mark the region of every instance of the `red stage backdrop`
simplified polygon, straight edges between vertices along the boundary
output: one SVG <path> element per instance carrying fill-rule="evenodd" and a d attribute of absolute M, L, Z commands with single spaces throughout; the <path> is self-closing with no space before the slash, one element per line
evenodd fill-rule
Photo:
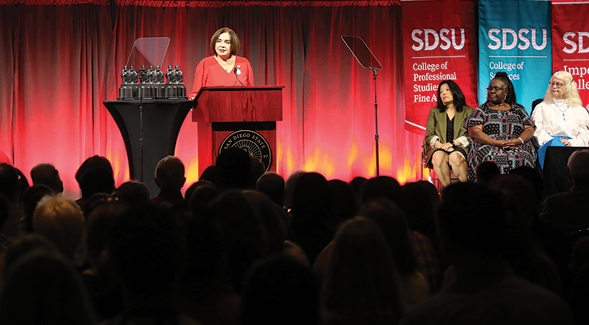
<path fill-rule="evenodd" d="M 571 73 L 577 85 L 580 97 L 585 105 L 589 104 L 589 22 L 586 17 L 586 13 L 589 12 L 589 1 L 583 1 L 573 2 L 569 0 L 565 1 L 558 1 L 554 0 L 552 4 L 552 31 L 553 53 L 553 71 L 563 70 Z"/>
<path fill-rule="evenodd" d="M 375 172 L 374 121 L 374 91 L 371 72 L 360 67 L 341 39 L 341 35 L 362 36 L 384 67 L 379 72 L 377 88 L 379 106 L 380 174 L 396 177 L 401 183 L 419 178 L 421 162 L 420 154 L 423 137 L 404 130 L 401 64 L 401 8 L 396 1 L 327 1 L 323 2 L 269 1 L 163 1 L 53 0 L 30 2 L 0 0 L 0 149 L 28 176 L 32 167 L 41 162 L 53 163 L 64 181 L 67 196 L 79 198 L 78 186 L 74 179 L 75 171 L 85 159 L 93 155 L 104 155 L 113 163 L 117 186 L 128 179 L 128 165 L 123 141 L 118 128 L 102 103 L 116 98 L 122 70 L 135 38 L 169 36 L 171 42 L 163 65 L 178 64 L 184 72 L 186 87 L 191 90 L 194 70 L 201 59 L 211 54 L 208 46 L 211 35 L 220 27 L 229 26 L 240 36 L 243 46 L 238 54 L 248 58 L 253 65 L 256 85 L 283 85 L 283 120 L 277 124 L 277 170 L 284 178 L 297 170 L 318 171 L 330 179 L 350 180 L 356 176 L 373 177 Z M 187 166 L 187 185 L 196 181 L 206 166 L 198 166 L 196 125 L 187 117 L 180 132 L 175 153 Z"/>
<path fill-rule="evenodd" d="M 477 78 L 475 65 L 477 48 L 475 18 L 475 6 L 473 1 L 402 1 L 403 21 L 402 29 L 403 39 L 404 84 L 405 94 L 405 128 L 410 131 L 421 135 L 425 134 L 427 119 L 430 109 L 436 105 L 437 90 L 439 83 L 443 80 L 454 80 L 462 90 L 466 98 L 467 105 L 477 108 Z"/>

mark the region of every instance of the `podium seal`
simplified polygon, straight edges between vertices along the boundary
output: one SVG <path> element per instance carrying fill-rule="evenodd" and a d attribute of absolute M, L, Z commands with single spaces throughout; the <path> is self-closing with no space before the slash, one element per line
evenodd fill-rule
<path fill-rule="evenodd" d="M 264 163 L 265 171 L 269 171 L 272 160 L 272 153 L 269 144 L 265 138 L 257 132 L 250 130 L 237 130 L 226 137 L 221 144 L 219 151 L 219 155 L 225 150 L 235 147 L 243 150 L 252 156 Z"/>

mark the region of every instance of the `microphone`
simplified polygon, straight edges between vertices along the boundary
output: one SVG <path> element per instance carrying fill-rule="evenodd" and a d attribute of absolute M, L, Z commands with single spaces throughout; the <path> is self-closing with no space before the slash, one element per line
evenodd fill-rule
<path fill-rule="evenodd" d="M 241 74 L 241 70 L 239 70 L 236 66 L 233 70 L 234 73 L 236 77 L 236 83 L 235 81 L 234 86 L 238 81 L 242 86 L 246 86 L 239 80 L 238 76 Z"/>

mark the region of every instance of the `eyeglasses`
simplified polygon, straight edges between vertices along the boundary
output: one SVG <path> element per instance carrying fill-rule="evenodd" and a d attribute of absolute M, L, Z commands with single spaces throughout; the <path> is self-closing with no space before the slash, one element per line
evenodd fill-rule
<path fill-rule="evenodd" d="M 497 92 L 502 91 L 505 89 L 500 87 L 494 86 L 492 87 L 488 87 L 487 90 L 489 91 L 493 91 Z"/>
<path fill-rule="evenodd" d="M 561 88 L 566 85 L 564 85 L 564 84 L 556 82 L 549 82 L 549 85 L 552 86 L 556 86 L 557 88 Z"/>

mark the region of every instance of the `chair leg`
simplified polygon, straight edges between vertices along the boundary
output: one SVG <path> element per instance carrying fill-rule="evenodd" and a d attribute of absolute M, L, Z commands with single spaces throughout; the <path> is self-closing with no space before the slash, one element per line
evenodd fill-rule
<path fill-rule="evenodd" d="M 433 169 L 428 168 L 429 170 L 429 177 L 428 181 L 432 183 L 435 186 L 439 193 L 441 193 L 441 188 L 442 190 L 443 186 L 441 182 Z M 423 180 L 423 177 L 422 178 Z"/>

